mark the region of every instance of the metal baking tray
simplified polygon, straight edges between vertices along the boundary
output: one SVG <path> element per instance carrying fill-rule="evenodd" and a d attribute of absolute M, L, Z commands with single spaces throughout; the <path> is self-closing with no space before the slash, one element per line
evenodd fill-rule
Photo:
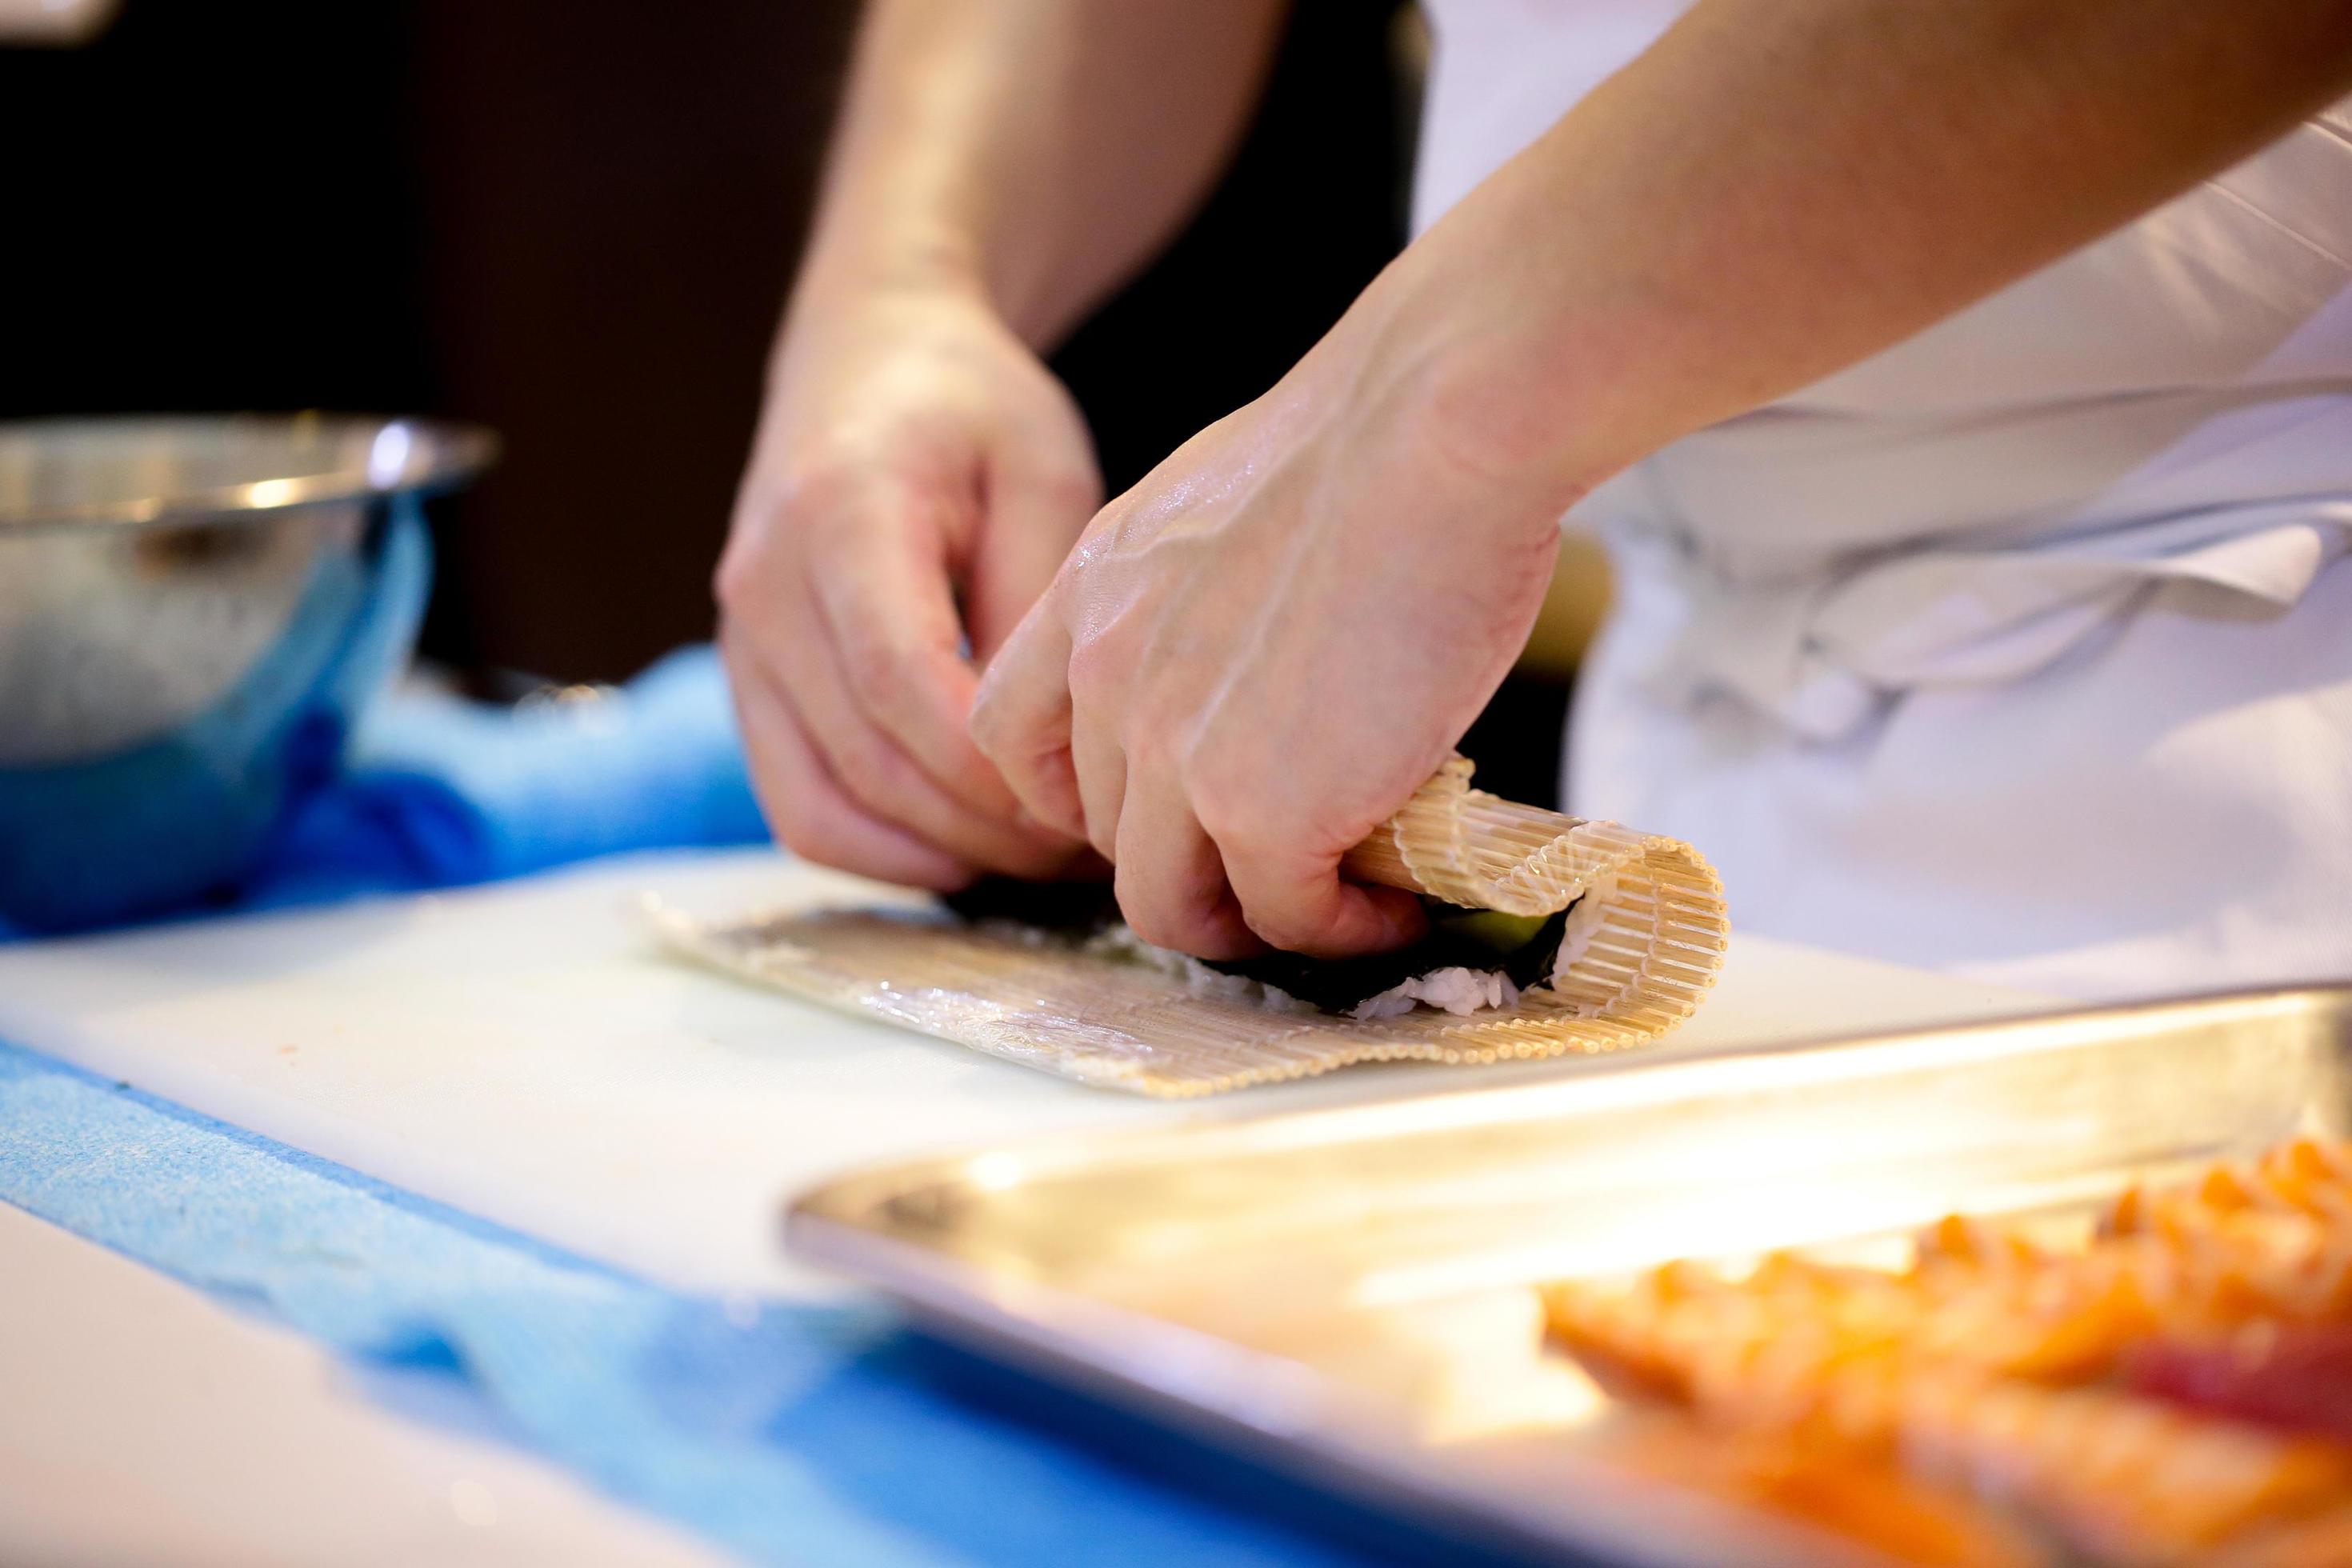
<path fill-rule="evenodd" d="M 1518 1553 L 1664 1565 L 1885 1563 L 1829 1533 L 1636 1476 L 1612 1462 L 1612 1405 L 1572 1361 L 1542 1342 L 1535 1282 L 1620 1272 L 1683 1256 L 1720 1257 L 1895 1237 L 1950 1212 L 2053 1212 L 2095 1204 L 2128 1184 L 2305 1133 L 2352 1132 L 2352 985 L 2254 993 L 1675 1059 L 1600 1058 L 1556 1079 L 1352 1107 L 980 1150 L 843 1177 L 795 1202 L 786 1226 L 796 1254 L 883 1288 L 942 1336 L 1137 1410 L 1317 1485 Z"/>

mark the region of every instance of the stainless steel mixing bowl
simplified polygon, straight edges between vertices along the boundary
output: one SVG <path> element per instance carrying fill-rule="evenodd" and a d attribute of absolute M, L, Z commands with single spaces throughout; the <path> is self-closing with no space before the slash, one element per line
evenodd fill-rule
<path fill-rule="evenodd" d="M 480 429 L 423 421 L 307 415 L 54 421 L 0 426 L 0 921 L 49 931 L 169 908 L 232 884 L 254 865 L 289 811 L 332 775 L 355 713 L 408 655 L 430 573 L 419 498 L 462 483 L 494 458 L 495 438 Z"/>

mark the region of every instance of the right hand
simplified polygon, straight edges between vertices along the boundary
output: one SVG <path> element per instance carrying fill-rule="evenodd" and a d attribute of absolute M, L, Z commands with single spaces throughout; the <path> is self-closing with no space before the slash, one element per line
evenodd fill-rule
<path fill-rule="evenodd" d="M 951 890 L 983 872 L 1048 878 L 1084 858 L 1087 847 L 1029 818 L 967 732 L 979 669 L 1042 593 L 1102 499 L 1090 441 L 1075 405 L 1040 361 L 978 297 L 938 289 L 872 289 L 850 297 L 803 294 L 788 322 L 716 581 L 722 648 L 761 806 L 780 841 L 808 859 L 893 882 Z"/>

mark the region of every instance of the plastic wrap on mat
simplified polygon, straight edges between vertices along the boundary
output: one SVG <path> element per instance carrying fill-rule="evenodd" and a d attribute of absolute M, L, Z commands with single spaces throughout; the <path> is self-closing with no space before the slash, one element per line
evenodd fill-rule
<path fill-rule="evenodd" d="M 658 906 L 653 913 L 672 947 L 717 968 L 856 1014 L 872 1016 L 1088 1084 L 1167 1097 L 1197 1095 L 1319 1073 L 1358 1062 L 1400 1059 L 1477 1063 L 1616 1050 L 1650 1042 L 1687 1018 L 1716 978 L 1727 932 L 1719 880 L 1688 845 L 1502 800 L 1469 787 L 1470 763 L 1455 757 L 1343 862 L 1346 875 L 1475 907 L 1541 916 L 1575 905 L 1554 986 L 1528 990 L 1517 1006 L 1462 1016 L 1426 1009 L 1370 1021 L 1265 1005 L 1255 987 L 1220 976 L 1155 965 L 1037 931 L 902 910 L 800 910 L 705 924 Z"/>

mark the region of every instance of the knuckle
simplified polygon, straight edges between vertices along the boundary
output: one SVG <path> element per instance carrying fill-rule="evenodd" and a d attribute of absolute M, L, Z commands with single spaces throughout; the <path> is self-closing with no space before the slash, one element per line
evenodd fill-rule
<path fill-rule="evenodd" d="M 1104 639 L 1096 637 L 1075 642 L 1069 656 L 1066 678 L 1067 689 L 1074 702 L 1088 706 L 1108 702 L 1120 685 L 1120 661 Z"/>
<path fill-rule="evenodd" d="M 1039 753 L 1006 771 L 1004 777 L 1027 813 L 1054 834 L 1075 846 L 1081 843 L 1101 853 L 1087 832 L 1085 806 L 1066 755 Z M 1115 854 L 1102 854 L 1106 862 L 1117 859 Z"/>
<path fill-rule="evenodd" d="M 1129 926 L 1140 939 L 1155 946 L 1181 948 L 1192 932 L 1181 911 L 1160 898 L 1149 885 L 1149 879 L 1122 865 L 1115 871 L 1114 890 L 1121 916 Z"/>
<path fill-rule="evenodd" d="M 1102 503 L 1102 484 L 1091 469 L 1058 468 L 1039 475 L 1037 481 L 1038 491 L 1048 506 L 1080 519 L 1091 516 Z"/>
<path fill-rule="evenodd" d="M 895 759 L 876 739 L 862 734 L 834 737 L 827 753 L 841 788 L 852 800 L 869 806 L 885 807 L 896 805 L 904 783 Z"/>
<path fill-rule="evenodd" d="M 1259 760 L 1237 754 L 1226 746 L 1195 744 L 1179 749 L 1174 765 L 1195 819 L 1223 851 L 1246 857 L 1287 847 L 1297 842 L 1294 826 L 1273 783 L 1290 773 L 1289 763 L 1280 759 Z"/>
<path fill-rule="evenodd" d="M 903 658 L 877 647 L 868 638 L 857 637 L 844 650 L 844 678 L 856 699 L 867 710 L 887 721 L 898 721 L 907 718 L 915 705 L 916 685 Z"/>
<path fill-rule="evenodd" d="M 777 486 L 778 511 L 801 519 L 822 518 L 849 504 L 860 481 L 860 466 L 826 454 L 801 458 L 785 468 Z"/>
<path fill-rule="evenodd" d="M 1303 952 L 1318 934 L 1310 923 L 1300 919 L 1295 911 L 1265 905 L 1262 900 L 1256 906 L 1244 900 L 1241 910 L 1244 922 L 1255 934 L 1274 947 L 1287 952 Z"/>
<path fill-rule="evenodd" d="M 1195 818 L 1202 829 L 1225 853 L 1244 854 L 1265 844 L 1267 837 L 1263 803 L 1218 784 L 1190 784 L 1186 793 Z"/>
<path fill-rule="evenodd" d="M 1163 729 L 1140 712 L 1131 714 L 1112 731 L 1122 759 L 1129 787 L 1133 788 L 1139 780 L 1162 781 L 1170 775 L 1171 758 Z"/>
<path fill-rule="evenodd" d="M 793 807 L 779 807 L 771 812 L 771 826 L 776 839 L 787 848 L 803 858 L 822 862 L 826 858 L 826 846 L 832 839 L 814 816 Z"/>
<path fill-rule="evenodd" d="M 1123 892 L 1119 897 L 1119 910 L 1131 931 L 1144 942 L 1155 947 L 1181 950 L 1186 946 L 1185 932 L 1180 925 L 1166 919 L 1161 911 L 1144 906 L 1134 905 Z"/>
<path fill-rule="evenodd" d="M 722 553 L 711 578 L 711 594 L 720 607 L 730 614 L 740 615 L 755 600 L 762 573 L 758 552 L 740 534 L 731 540 Z"/>
<path fill-rule="evenodd" d="M 1014 759 L 1013 726 L 1004 703 L 992 684 L 983 680 L 967 722 L 967 732 L 980 754 L 1004 772 Z"/>
<path fill-rule="evenodd" d="M 770 500 L 754 508 L 748 500 L 739 512 L 711 576 L 712 594 L 723 609 L 736 615 L 764 614 L 787 597 L 786 591 L 796 580 L 821 575 L 811 563 L 812 543 L 795 525 L 800 521 L 784 507 Z"/>

